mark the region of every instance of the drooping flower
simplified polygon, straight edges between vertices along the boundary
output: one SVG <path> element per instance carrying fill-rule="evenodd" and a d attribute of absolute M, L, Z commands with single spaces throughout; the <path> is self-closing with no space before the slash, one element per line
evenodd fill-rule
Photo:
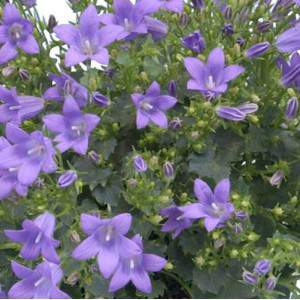
<path fill-rule="evenodd" d="M 129 239 L 125 237 L 129 230 L 131 225 L 132 218 L 130 214 L 124 213 L 109 219 L 101 219 L 92 215 L 84 214 L 81 215 L 81 228 L 88 237 L 72 252 L 72 257 L 78 260 L 86 260 L 97 256 L 98 267 L 105 278 L 109 278 L 117 268 L 120 258 L 120 254 L 125 252 L 136 253 L 140 251 L 136 244 Z"/>
<path fill-rule="evenodd" d="M 247 283 L 248 284 L 252 285 L 256 285 L 258 282 L 258 277 L 257 275 L 252 273 L 248 271 L 244 271 L 242 275 L 243 279 L 243 281 Z"/>
<path fill-rule="evenodd" d="M 289 120 L 296 118 L 297 114 L 298 114 L 299 104 L 298 99 L 296 97 L 292 97 L 292 98 L 288 100 L 287 106 L 286 108 L 285 117 Z"/>
<path fill-rule="evenodd" d="M 162 128 L 168 128 L 168 121 L 165 112 L 171 108 L 175 105 L 177 101 L 174 97 L 167 95 L 161 95 L 160 86 L 155 80 L 148 89 L 145 94 L 132 94 L 131 97 L 133 102 L 136 107 L 137 111 L 136 122 L 137 128 L 140 129 L 146 127 L 149 123 L 153 123 L 157 125 Z"/>
<path fill-rule="evenodd" d="M 188 205 L 189 209 L 185 211 L 184 216 L 188 218 L 194 219 L 199 218 L 204 218 L 204 224 L 206 228 L 209 232 L 220 226 L 223 226 L 226 221 L 230 219 L 234 211 L 234 205 L 229 201 L 230 191 L 230 183 L 229 179 L 224 179 L 219 182 L 216 186 L 213 193 L 210 188 L 205 182 L 200 179 L 196 179 L 194 183 L 194 193 L 197 198 L 199 202 L 194 204 Z"/>
<path fill-rule="evenodd" d="M 99 29 L 100 24 L 100 20 L 95 6 L 91 4 L 83 11 L 81 17 L 80 16 L 79 28 L 70 24 L 59 25 L 54 28 L 54 32 L 56 33 L 57 37 L 70 46 L 65 57 L 65 66 L 70 67 L 76 65 L 87 60 L 93 60 L 104 65 L 108 65 L 109 61 L 109 56 L 108 51 L 105 47 L 111 44 L 123 29 L 119 26 L 106 26 Z"/>
<path fill-rule="evenodd" d="M 11 122 L 17 125 L 21 124 L 25 120 L 29 119 L 37 115 L 44 107 L 44 100 L 40 98 L 31 96 L 18 96 L 15 87 L 10 90 L 0 86 L 0 99 L 4 102 L 0 106 L 0 122 L 3 123 Z"/>
<path fill-rule="evenodd" d="M 228 82 L 234 79 L 244 72 L 244 68 L 240 66 L 236 65 L 232 65 L 225 67 L 225 59 L 223 50 L 220 48 L 216 48 L 210 52 L 208 59 L 207 64 L 196 58 L 191 57 L 185 58 L 184 63 L 186 68 L 192 79 L 189 80 L 186 87 L 190 90 L 197 90 L 209 99 L 212 99 L 226 91 L 228 86 Z"/>
<path fill-rule="evenodd" d="M 254 272 L 258 274 L 259 275 L 263 276 L 270 272 L 271 270 L 271 264 L 270 260 L 264 259 L 257 261 L 256 266 L 255 264 Z"/>
<path fill-rule="evenodd" d="M 60 260 L 55 250 L 59 245 L 60 242 L 54 239 L 53 238 L 55 227 L 55 216 L 48 212 L 45 212 L 33 220 L 34 221 L 26 219 L 22 224 L 23 230 L 4 230 L 6 236 L 13 241 L 22 244 L 23 246 L 20 253 L 23 258 L 27 260 L 33 260 L 37 258 L 40 254 L 49 261 L 57 264 Z"/>
<path fill-rule="evenodd" d="M 0 169 L 0 200 L 2 200 L 8 197 L 9 197 L 13 190 L 15 190 L 18 195 L 24 197 L 27 195 L 28 190 L 28 186 L 21 183 L 18 179 L 18 170 L 12 169 L 13 170 L 5 169 Z M 0 137 L 0 151 L 6 148 L 11 146 L 11 145 L 4 137 Z"/>
<path fill-rule="evenodd" d="M 246 57 L 252 59 L 252 58 L 256 58 L 261 56 L 266 53 L 269 49 L 270 47 L 270 43 L 266 41 L 266 42 L 259 43 L 252 46 L 246 50 Z"/>
<path fill-rule="evenodd" d="M 296 87 L 299 91 L 300 89 L 300 56 L 296 51 L 291 57 L 290 61 L 286 62 L 283 58 L 278 58 L 277 61 L 277 66 L 281 69 L 282 73 L 281 80 L 282 84 L 287 87 Z"/>
<path fill-rule="evenodd" d="M 43 119 L 44 123 L 49 130 L 53 132 L 59 134 L 55 137 L 54 141 L 58 143 L 57 147 L 62 153 L 71 148 L 77 153 L 83 155 L 87 153 L 88 147 L 89 137 L 91 133 L 95 128 L 99 122 L 100 118 L 93 114 L 83 114 L 80 110 L 78 105 L 72 96 L 68 96 L 64 102 L 63 111 L 63 115 L 55 114 L 46 115 Z"/>
<path fill-rule="evenodd" d="M 176 13 L 181 13 L 183 11 L 184 5 L 184 1 L 182 0 L 161 0 L 162 6 L 162 8 Z"/>
<path fill-rule="evenodd" d="M 160 21 L 149 16 L 153 13 L 157 11 L 161 8 L 161 2 L 158 0 L 154 0 L 150 1 L 146 0 L 138 0 L 135 5 L 129 0 L 114 0 L 113 5 L 114 14 L 109 13 L 100 15 L 100 21 L 104 24 L 109 26 L 117 26 L 122 28 L 122 29 L 117 38 L 121 40 L 124 39 L 129 40 L 134 38 L 138 35 L 144 35 L 150 32 L 156 38 L 166 35 L 168 28 L 166 24 Z"/>
<path fill-rule="evenodd" d="M 289 53 L 296 51 L 300 49 L 300 24 L 297 24 L 297 25 L 285 31 L 277 38 L 276 45 L 277 49 L 281 52 L 291 52 Z"/>
<path fill-rule="evenodd" d="M 145 161 L 142 156 L 138 155 L 137 154 L 134 158 L 134 166 L 135 170 L 139 173 L 142 173 L 147 171 L 148 167 L 147 163 Z"/>
<path fill-rule="evenodd" d="M 143 253 L 143 246 L 142 239 L 140 235 L 135 235 L 131 240 L 138 246 L 139 250 L 138 252 L 127 251 L 121 253 L 120 261 L 117 268 L 112 277 L 110 282 L 109 289 L 110 292 L 114 292 L 120 289 L 126 285 L 131 281 L 139 291 L 146 293 L 151 293 L 152 288 L 151 280 L 147 272 L 157 272 L 161 271 L 166 264 L 166 260 L 159 256 L 152 254 Z"/>
<path fill-rule="evenodd" d="M 63 102 L 68 96 L 72 96 L 80 107 L 84 107 L 88 100 L 88 90 L 83 86 L 76 81 L 66 73 L 61 73 L 61 75 L 59 76 L 52 74 L 49 75 L 50 80 L 54 82 L 55 86 L 51 87 L 45 92 L 43 96 L 45 99 L 58 101 L 59 102 Z"/>
<path fill-rule="evenodd" d="M 182 42 L 183 46 L 195 52 L 196 53 L 202 53 L 206 46 L 205 41 L 200 31 L 196 31 L 182 38 Z"/>
<path fill-rule="evenodd" d="M 51 263 L 52 262 L 45 261 L 40 264 L 33 270 L 30 269 L 12 260 L 12 269 L 15 275 L 21 280 L 12 286 L 8 293 L 9 298 L 14 299 L 68 299 L 70 298 L 67 294 L 60 290 L 57 286 L 63 278 L 63 272 L 59 265 Z"/>
<path fill-rule="evenodd" d="M 22 184 L 28 186 L 32 184 L 37 178 L 40 172 L 42 171 L 46 173 L 53 173 L 57 167 L 53 158 L 55 153 L 51 140 L 43 135 L 41 131 L 35 131 L 30 134 L 27 133 L 13 124 L 7 124 L 6 129 L 6 136 L 8 140 L 12 145 L 0 151 L 0 169 L 6 169 L 10 171 L 17 171 L 18 181 Z"/>
<path fill-rule="evenodd" d="M 2 23 L 0 26 L 0 44 L 4 44 L 3 45 L 0 50 L 0 65 L 5 63 L 13 59 L 18 55 L 17 48 L 21 48 L 25 52 L 28 54 L 35 54 L 39 53 L 39 46 L 33 35 L 33 26 L 31 22 L 21 17 L 21 16 L 15 5 L 7 3 L 4 8 L 3 13 Z"/>
<path fill-rule="evenodd" d="M 77 180 L 78 176 L 77 177 L 77 172 L 73 170 L 70 170 L 65 172 L 59 177 L 58 182 L 58 186 L 62 188 L 63 188 L 67 187 L 71 185 Z"/>

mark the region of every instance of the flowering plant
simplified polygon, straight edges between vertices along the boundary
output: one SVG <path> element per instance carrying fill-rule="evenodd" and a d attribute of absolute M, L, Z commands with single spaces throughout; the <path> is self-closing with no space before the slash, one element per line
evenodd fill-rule
<path fill-rule="evenodd" d="M 299 1 L 209 0 L 108 0 L 100 2 L 95 0 L 67 0 L 77 17 L 76 23 L 59 25 L 53 15 L 46 21 L 39 16 L 35 0 L 0 1 L 0 101 L 0 240 L 1 264 L 0 273 L 1 297 L 23 298 L 287 298 L 299 296 L 300 242 L 300 125 L 299 121 L 300 49 Z"/>

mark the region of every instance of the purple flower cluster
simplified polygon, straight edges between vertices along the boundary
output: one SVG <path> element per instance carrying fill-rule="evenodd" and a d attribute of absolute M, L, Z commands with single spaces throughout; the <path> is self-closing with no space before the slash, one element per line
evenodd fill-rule
<path fill-rule="evenodd" d="M 150 278 L 147 272 L 158 272 L 165 266 L 166 260 L 154 254 L 145 254 L 143 251 L 143 245 L 141 235 L 136 235 L 130 239 L 125 236 L 128 232 L 131 226 L 132 218 L 130 214 L 124 213 L 109 219 L 102 219 L 93 215 L 81 214 L 81 228 L 88 237 L 72 252 L 72 257 L 78 260 L 85 260 L 96 257 L 100 271 L 105 278 L 111 278 L 109 287 L 109 291 L 114 292 L 123 287 L 131 281 L 139 290 L 146 293 L 150 293 L 152 289 Z"/>
<path fill-rule="evenodd" d="M 163 225 L 162 230 L 164 232 L 173 232 L 173 238 L 177 237 L 184 229 L 191 227 L 193 221 L 200 219 L 204 219 L 204 225 L 208 232 L 212 231 L 216 228 L 221 227 L 230 219 L 234 211 L 234 205 L 229 201 L 230 193 L 230 183 L 229 179 L 223 179 L 217 184 L 213 192 L 206 182 L 200 179 L 196 179 L 194 183 L 194 193 L 198 200 L 198 202 L 184 206 L 172 206 L 161 210 L 161 215 L 168 218 L 167 222 Z"/>

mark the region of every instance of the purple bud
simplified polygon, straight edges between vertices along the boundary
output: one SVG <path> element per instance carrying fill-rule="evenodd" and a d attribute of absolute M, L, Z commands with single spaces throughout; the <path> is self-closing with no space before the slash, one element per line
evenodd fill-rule
<path fill-rule="evenodd" d="M 270 277 L 266 280 L 265 285 L 264 284 L 266 290 L 271 291 L 276 287 L 277 282 L 277 278 L 273 276 Z"/>
<path fill-rule="evenodd" d="M 292 97 L 292 98 L 288 100 L 287 106 L 286 108 L 285 117 L 290 120 L 296 118 L 297 114 L 298 114 L 299 104 L 298 99 L 296 97 Z"/>
<path fill-rule="evenodd" d="M 182 38 L 182 45 L 187 48 L 197 53 L 202 53 L 206 46 L 205 44 L 205 41 L 202 35 L 199 31 L 196 31 Z"/>
<path fill-rule="evenodd" d="M 260 56 L 267 52 L 270 47 L 270 43 L 268 42 L 263 42 L 253 45 L 253 46 L 246 50 L 246 57 L 251 58 L 255 58 Z"/>
<path fill-rule="evenodd" d="M 48 29 L 50 33 L 52 33 L 54 28 L 57 24 L 57 21 L 54 15 L 50 15 L 49 17 L 48 24 Z"/>
<path fill-rule="evenodd" d="M 13 74 L 16 68 L 12 66 L 8 66 L 2 69 L 2 73 L 3 77 L 8 77 Z"/>
<path fill-rule="evenodd" d="M 93 150 L 89 152 L 88 155 L 91 160 L 97 163 L 99 162 L 100 158 L 99 154 L 98 154 L 94 151 Z"/>
<path fill-rule="evenodd" d="M 246 212 L 242 211 L 236 211 L 235 214 L 236 217 L 241 220 L 244 220 L 248 218 L 248 214 Z"/>
<path fill-rule="evenodd" d="M 64 173 L 59 177 L 58 182 L 59 187 L 64 188 L 69 186 L 73 184 L 77 179 L 78 178 L 77 175 L 76 171 L 70 170 Z"/>
<path fill-rule="evenodd" d="M 176 97 L 176 89 L 177 91 L 176 82 L 174 80 L 170 80 L 172 81 L 169 81 L 168 88 L 168 92 L 170 96 L 175 97 Z"/>
<path fill-rule="evenodd" d="M 142 173 L 147 171 L 148 167 L 146 162 L 144 160 L 140 155 L 138 155 L 134 157 L 134 165 L 135 169 L 138 173 Z"/>
<path fill-rule="evenodd" d="M 283 76 L 281 77 L 281 81 L 283 85 L 288 86 L 291 84 L 293 84 L 294 81 L 296 81 L 300 74 L 300 64 L 293 64 L 288 70 L 287 72 L 283 71 Z M 277 60 L 277 64 L 279 65 L 283 62 L 281 62 Z M 283 66 L 285 65 L 283 63 L 281 66 L 282 70 L 284 70 Z"/>
<path fill-rule="evenodd" d="M 224 18 L 228 20 L 230 20 L 232 17 L 232 10 L 231 6 L 227 5 L 226 6 L 223 13 L 224 14 Z"/>
<path fill-rule="evenodd" d="M 18 71 L 20 78 L 24 81 L 26 81 L 30 79 L 30 75 L 28 70 L 24 69 L 20 68 L 22 69 L 19 69 L 19 73 Z"/>
<path fill-rule="evenodd" d="M 258 279 L 257 275 L 252 273 L 248 271 L 244 271 L 242 275 L 244 282 L 245 282 L 251 285 L 256 285 L 258 283 Z"/>
<path fill-rule="evenodd" d="M 181 122 L 180 118 L 177 117 L 175 118 L 174 119 L 170 121 L 169 126 L 170 128 L 175 129 L 180 129 L 182 126 L 182 120 Z"/>
<path fill-rule="evenodd" d="M 236 234 L 240 234 L 243 230 L 243 228 L 241 224 L 237 223 L 236 225 L 235 223 L 233 229 Z"/>
<path fill-rule="evenodd" d="M 66 80 L 64 84 L 64 93 L 65 97 L 66 97 L 72 94 L 72 84 L 71 80 Z"/>
<path fill-rule="evenodd" d="M 262 275 L 262 276 L 267 274 L 267 273 L 271 271 L 271 263 L 270 261 L 266 259 L 262 259 L 262 260 L 257 261 L 256 266 L 255 264 L 254 272 L 258 274 L 258 275 Z"/>
<path fill-rule="evenodd" d="M 21 0 L 22 4 L 29 8 L 35 6 L 36 4 L 36 0 Z"/>
<path fill-rule="evenodd" d="M 245 41 L 242 37 L 238 37 L 240 38 L 237 38 L 236 43 L 240 45 L 240 46 L 244 46 L 245 45 Z"/>
<path fill-rule="evenodd" d="M 180 17 L 179 21 L 181 26 L 184 27 L 188 24 L 189 20 L 189 18 L 187 14 L 186 13 L 182 13 L 180 16 Z"/>
<path fill-rule="evenodd" d="M 109 104 L 109 99 L 105 96 L 98 92 L 93 92 L 92 94 L 92 98 L 96 104 L 97 104 L 102 107 L 107 107 Z"/>
<path fill-rule="evenodd" d="M 222 118 L 225 119 L 233 121 L 241 121 L 245 119 L 246 118 L 246 114 L 237 108 L 226 106 L 219 106 L 216 110 L 217 115 Z"/>
<path fill-rule="evenodd" d="M 284 175 L 283 171 L 281 170 L 279 170 L 275 172 L 269 180 L 270 184 L 273 186 L 279 186 L 281 183 L 283 179 Z"/>
<path fill-rule="evenodd" d="M 204 6 L 204 0 L 192 0 L 193 5 L 195 9 L 202 9 Z"/>
<path fill-rule="evenodd" d="M 229 36 L 233 35 L 234 31 L 233 26 L 232 24 L 225 24 L 222 30 L 223 34 L 224 34 L 228 36 Z"/>
<path fill-rule="evenodd" d="M 261 21 L 263 22 L 258 22 L 257 26 L 257 30 L 262 33 L 265 32 L 269 31 L 269 30 L 272 26 L 272 22 L 268 21 Z"/>
<path fill-rule="evenodd" d="M 172 178 L 174 175 L 174 169 L 172 163 L 167 161 L 164 165 L 163 168 L 165 176 L 168 177 Z"/>
<path fill-rule="evenodd" d="M 256 112 L 258 109 L 259 108 L 257 104 L 248 102 L 244 103 L 238 106 L 237 108 L 241 111 L 246 114 L 250 114 Z"/>

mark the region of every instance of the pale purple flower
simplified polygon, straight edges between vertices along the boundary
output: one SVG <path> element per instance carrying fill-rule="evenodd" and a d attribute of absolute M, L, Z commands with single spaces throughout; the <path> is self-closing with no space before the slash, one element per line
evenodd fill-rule
<path fill-rule="evenodd" d="M 58 143 L 57 147 L 62 153 L 71 148 L 77 153 L 83 155 L 87 153 L 88 147 L 89 137 L 91 133 L 95 128 L 99 122 L 100 118 L 93 114 L 83 114 L 80 110 L 79 106 L 72 96 L 68 96 L 64 103 L 63 110 L 63 115 L 55 114 L 46 115 L 43 119 L 45 125 L 50 131 L 59 134 L 55 137 L 54 141 Z"/>
<path fill-rule="evenodd" d="M 129 0 L 114 0 L 113 5 L 114 14 L 108 13 L 100 15 L 100 21 L 104 24 L 109 26 L 116 26 L 122 29 L 118 36 L 118 39 L 125 39 L 127 40 L 135 38 L 138 35 L 144 35 L 148 33 L 152 34 L 154 38 L 159 38 L 162 36 L 166 35 L 168 28 L 166 24 L 149 16 L 153 13 L 157 11 L 161 8 L 161 2 L 158 0 L 139 0 L 135 5 Z"/>
<path fill-rule="evenodd" d="M 270 47 L 270 43 L 266 41 L 267 42 L 262 42 L 254 45 L 247 49 L 245 55 L 246 53 L 246 57 L 252 59 L 252 58 L 256 58 L 261 56 L 266 53 L 269 49 Z"/>
<path fill-rule="evenodd" d="M 297 25 L 285 31 L 277 38 L 276 45 L 277 49 L 281 52 L 288 52 L 290 53 L 296 51 L 300 49 L 300 24 L 297 24 Z"/>
<path fill-rule="evenodd" d="M 147 163 L 145 161 L 142 156 L 138 155 L 136 157 L 135 155 L 133 162 L 134 160 L 134 166 L 135 170 L 139 173 L 142 173 L 147 171 L 148 167 Z"/>
<path fill-rule="evenodd" d="M 200 31 L 196 31 L 182 38 L 182 42 L 183 46 L 195 52 L 196 53 L 202 53 L 206 46 L 205 41 Z"/>
<path fill-rule="evenodd" d="M 216 114 L 220 117 L 224 119 L 225 119 L 238 122 L 241 121 L 245 120 L 246 116 L 246 114 L 237 108 L 233 107 L 225 106 L 220 106 L 216 108 Z"/>
<path fill-rule="evenodd" d="M 252 273 L 248 271 L 244 271 L 242 275 L 243 279 L 243 281 L 247 283 L 248 284 L 252 285 L 256 285 L 258 282 L 258 277 L 257 275 Z"/>
<path fill-rule="evenodd" d="M 296 51 L 291 57 L 289 62 L 287 62 L 282 58 L 278 58 L 277 61 L 277 66 L 281 69 L 282 73 L 281 81 L 284 86 L 289 87 L 296 87 L 299 91 L 300 89 L 300 56 Z"/>
<path fill-rule="evenodd" d="M 138 246 L 129 239 L 124 236 L 129 232 L 132 220 L 131 214 L 125 213 L 116 216 L 110 219 L 101 219 L 101 218 L 86 214 L 81 214 L 81 228 L 88 237 L 78 245 L 72 254 L 72 257 L 78 260 L 87 260 L 97 256 L 98 267 L 105 278 L 109 278 L 120 264 L 120 254 L 131 253 L 138 253 L 140 250 Z"/>
<path fill-rule="evenodd" d="M 54 239 L 53 238 L 55 227 L 55 216 L 48 212 L 45 212 L 33 220 L 34 221 L 26 219 L 22 224 L 23 230 L 5 230 L 4 232 L 7 237 L 13 241 L 22 244 L 23 246 L 20 253 L 23 258 L 27 260 L 33 260 L 37 258 L 40 254 L 49 261 L 55 263 L 59 263 L 60 260 L 55 250 L 59 245 L 60 242 Z"/>
<path fill-rule="evenodd" d="M 191 219 L 204 218 L 204 224 L 206 228 L 209 232 L 220 226 L 223 226 L 231 217 L 234 212 L 234 207 L 229 198 L 230 196 L 230 183 L 229 179 L 224 179 L 219 182 L 216 186 L 213 193 L 210 188 L 205 182 L 200 179 L 196 179 L 194 183 L 194 194 L 199 199 L 199 203 L 192 204 L 188 206 L 188 210 L 185 211 L 184 216 Z"/>
<path fill-rule="evenodd" d="M 296 97 L 292 97 L 292 98 L 288 100 L 287 106 L 286 108 L 285 117 L 289 120 L 296 118 L 297 114 L 298 114 L 299 104 L 298 99 Z"/>
<path fill-rule="evenodd" d="M 15 275 L 21 280 L 12 286 L 8 293 L 9 298 L 14 299 L 67 299 L 71 298 L 66 294 L 57 287 L 62 279 L 63 277 L 63 272 L 59 265 L 46 261 L 41 263 L 33 270 L 30 269 L 12 260 L 12 269 Z"/>
<path fill-rule="evenodd" d="M 4 8 L 2 22 L 0 26 L 0 44 L 4 44 L 0 49 L 0 65 L 5 63 L 13 59 L 18 55 L 17 48 L 21 48 L 25 52 L 28 54 L 35 54 L 39 53 L 39 46 L 33 35 L 33 26 L 31 22 L 21 17 L 21 16 L 15 5 L 7 3 Z"/>
<path fill-rule="evenodd" d="M 108 65 L 109 61 L 109 56 L 108 51 L 105 47 L 112 43 L 120 33 L 122 29 L 118 26 L 102 27 L 100 30 L 100 20 L 95 6 L 91 4 L 83 11 L 80 18 L 79 27 L 74 26 L 70 24 L 59 25 L 54 28 L 54 32 L 56 33 L 57 37 L 70 46 L 65 57 L 65 66 L 70 67 L 76 65 L 87 60 L 92 60 L 104 65 Z"/>
<path fill-rule="evenodd" d="M 83 86 L 76 81 L 66 73 L 61 73 L 60 76 L 53 74 L 49 74 L 49 79 L 55 83 L 55 85 L 47 90 L 43 96 L 45 99 L 58 101 L 59 102 L 63 102 L 68 96 L 72 96 L 80 107 L 84 107 L 88 100 L 88 90 Z"/>
<path fill-rule="evenodd" d="M 243 103 L 236 107 L 238 108 L 238 109 L 247 115 L 253 113 L 255 113 L 258 109 L 259 108 L 257 104 L 256 103 L 246 102 L 244 103 Z"/>
<path fill-rule="evenodd" d="M 43 135 L 41 131 L 35 131 L 30 134 L 27 133 L 13 124 L 7 124 L 6 129 L 6 136 L 8 140 L 12 145 L 0 151 L 0 169 L 6 169 L 12 172 L 17 171 L 18 180 L 20 183 L 27 186 L 32 184 L 37 178 L 40 172 L 53 173 L 57 167 L 54 160 L 55 152 L 51 140 Z"/>
<path fill-rule="evenodd" d="M 168 128 L 168 121 L 165 113 L 176 104 L 177 100 L 174 97 L 166 95 L 161 95 L 160 86 L 155 80 L 148 89 L 145 94 L 132 94 L 131 97 L 133 102 L 136 107 L 137 111 L 136 122 L 137 128 L 140 129 L 146 127 L 149 123 L 153 123 L 157 125 L 162 128 Z"/>
<path fill-rule="evenodd" d="M 190 90 L 197 90 L 209 99 L 212 99 L 226 91 L 228 86 L 228 82 L 234 79 L 244 72 L 244 68 L 240 66 L 236 65 L 232 65 L 225 67 L 225 58 L 223 50 L 220 48 L 216 48 L 210 52 L 208 59 L 207 64 L 196 58 L 191 57 L 185 58 L 184 63 L 186 68 L 192 79 L 189 80 L 186 87 Z"/>
<path fill-rule="evenodd" d="M 270 184 L 273 186 L 278 186 L 276 187 L 280 186 L 281 183 L 284 177 L 284 172 L 281 170 L 279 170 L 275 172 L 269 180 Z"/>
<path fill-rule="evenodd" d="M 73 170 L 68 170 L 61 175 L 58 180 L 58 186 L 62 188 L 63 188 L 67 187 L 71 185 L 77 180 L 78 176 L 77 177 L 77 172 Z"/>
<path fill-rule="evenodd" d="M 270 261 L 266 259 L 262 259 L 262 260 L 257 261 L 256 266 L 255 264 L 254 272 L 258 274 L 259 275 L 263 276 L 270 272 L 271 270 L 271 263 Z"/>
<path fill-rule="evenodd" d="M 40 98 L 31 96 L 18 96 L 15 87 L 10 90 L 0 86 L 0 99 L 2 100 L 3 104 L 0 105 L 0 123 L 6 123 L 11 122 L 19 126 L 23 121 L 31 118 L 37 115 L 43 110 L 44 106 L 44 100 Z"/>
<path fill-rule="evenodd" d="M 270 291 L 274 290 L 275 286 L 276 287 L 278 279 L 276 277 L 272 276 L 268 278 L 265 282 L 264 286 L 266 290 Z"/>
<path fill-rule="evenodd" d="M 95 103 L 101 107 L 105 107 L 109 106 L 109 99 L 105 96 L 98 92 L 93 92 L 92 94 L 92 98 Z"/>
<path fill-rule="evenodd" d="M 167 262 L 165 259 L 159 256 L 152 254 L 143 253 L 143 246 L 142 239 L 140 235 L 136 235 L 132 238 L 132 242 L 134 242 L 139 249 L 139 252 L 133 251 L 127 251 L 121 252 L 120 261 L 117 268 L 112 277 L 110 282 L 109 289 L 110 292 L 114 292 L 122 288 L 126 285 L 131 281 L 139 291 L 146 293 L 151 293 L 152 289 L 151 279 L 150 278 L 148 272 L 158 272 L 163 269 Z"/>
<path fill-rule="evenodd" d="M 18 195 L 24 197 L 27 195 L 28 190 L 28 186 L 21 183 L 18 179 L 18 170 L 16 169 L 8 170 L 10 169 L 0 169 L 0 200 L 2 200 L 10 196 L 14 189 Z M 4 137 L 0 137 L 0 151 L 11 146 L 11 145 Z"/>
<path fill-rule="evenodd" d="M 36 0 L 21 0 L 22 4 L 29 8 L 35 6 L 36 4 Z"/>
<path fill-rule="evenodd" d="M 184 5 L 184 0 L 161 0 L 162 6 L 162 8 L 168 10 L 172 12 L 179 13 L 181 13 L 183 11 Z"/>

